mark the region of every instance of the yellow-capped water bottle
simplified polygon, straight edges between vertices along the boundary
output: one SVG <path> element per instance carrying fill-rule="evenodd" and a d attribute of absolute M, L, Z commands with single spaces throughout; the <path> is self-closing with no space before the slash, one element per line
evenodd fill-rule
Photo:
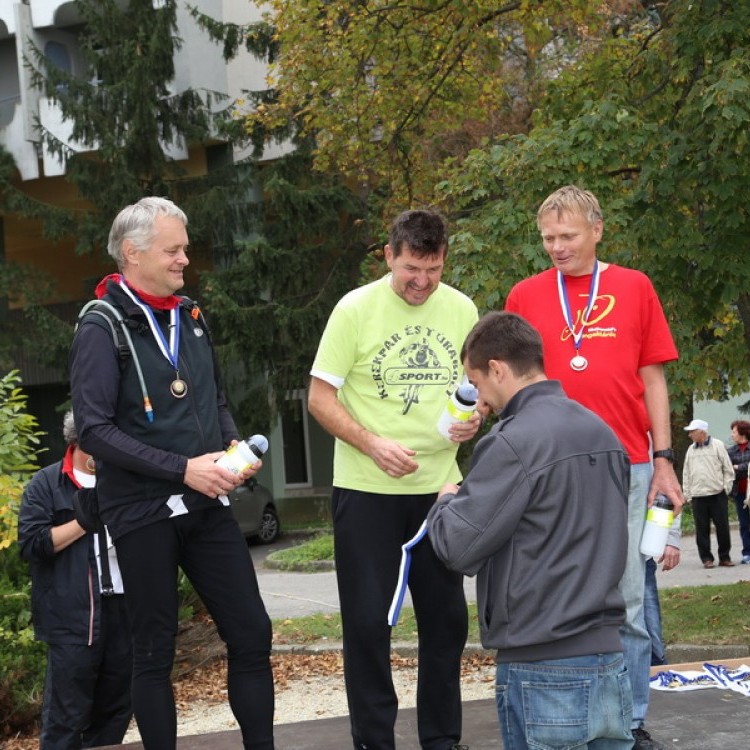
<path fill-rule="evenodd" d="M 674 507 L 671 501 L 663 494 L 658 494 L 652 506 L 648 509 L 640 545 L 640 552 L 647 557 L 660 558 L 664 551 L 669 531 L 674 519 Z"/>
<path fill-rule="evenodd" d="M 458 422 L 464 422 L 469 420 L 475 410 L 478 397 L 478 391 L 468 380 L 464 380 L 455 390 L 451 395 L 439 419 L 437 426 L 438 431 L 445 439 L 450 440 L 449 426 Z"/>

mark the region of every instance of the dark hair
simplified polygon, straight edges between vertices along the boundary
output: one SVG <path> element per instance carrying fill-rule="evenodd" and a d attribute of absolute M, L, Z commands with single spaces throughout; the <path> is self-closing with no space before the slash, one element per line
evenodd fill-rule
<path fill-rule="evenodd" d="M 739 435 L 750 439 L 750 422 L 743 420 L 735 420 L 731 423 L 730 428 L 736 428 Z"/>
<path fill-rule="evenodd" d="M 474 369 L 487 373 L 490 360 L 500 360 L 505 362 L 517 377 L 533 374 L 543 373 L 544 368 L 542 339 L 537 330 L 523 318 L 515 313 L 494 311 L 487 314 L 475 324 L 464 342 L 461 353 L 461 359 Z"/>
<path fill-rule="evenodd" d="M 419 258 L 429 256 L 446 255 L 448 248 L 448 236 L 446 220 L 437 212 L 425 210 L 407 210 L 398 215 L 390 227 L 388 243 L 394 256 L 398 258 L 405 246 L 409 247 L 413 254 Z"/>

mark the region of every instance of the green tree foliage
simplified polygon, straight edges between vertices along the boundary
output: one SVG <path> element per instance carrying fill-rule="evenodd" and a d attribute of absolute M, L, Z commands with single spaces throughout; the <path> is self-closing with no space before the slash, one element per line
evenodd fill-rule
<path fill-rule="evenodd" d="M 286 396 L 305 384 L 326 319 L 338 298 L 357 283 L 360 263 L 365 254 L 369 235 L 365 202 L 340 175 L 312 172 L 311 139 L 304 137 L 294 118 L 273 122 L 255 122 L 249 134 L 259 154 L 266 142 L 289 142 L 295 149 L 272 163 L 245 167 L 247 182 L 244 190 L 235 190 L 233 200 L 244 204 L 244 215 L 251 221 L 218 244 L 236 248 L 227 263 L 219 263 L 215 271 L 204 276 L 204 293 L 211 324 L 220 341 L 219 352 L 235 418 L 249 430 L 267 429 L 275 416 L 296 404 Z M 242 46 L 260 59 L 273 63 L 278 53 L 278 33 L 266 20 L 245 26 L 219 23 L 192 7 L 190 12 L 211 38 L 223 45 L 225 59 L 232 59 Z M 250 103 L 262 111 L 276 99 L 277 91 L 246 92 Z"/>
<path fill-rule="evenodd" d="M 233 263 L 204 277 L 204 298 L 210 310 L 211 325 L 223 345 L 219 348 L 236 418 L 250 429 L 266 429 L 273 415 L 288 405 L 287 392 L 302 387 L 306 381 L 320 335 L 333 305 L 342 294 L 357 283 L 357 267 L 364 254 L 366 230 L 361 201 L 337 179 L 311 173 L 309 156 L 303 147 L 259 172 L 262 200 L 256 204 L 258 219 L 256 234 L 247 238 Z"/>
<path fill-rule="evenodd" d="M 446 156 L 459 155 L 488 135 L 523 129 L 538 86 L 580 46 L 608 24 L 616 9 L 633 3 L 544 0 L 540 2 L 509 2 L 448 0 L 413 3 L 299 0 L 293 3 L 271 0 L 269 22 L 275 26 L 279 49 L 267 82 L 276 95 L 248 117 L 249 128 L 261 123 L 269 129 L 294 120 L 303 136 L 315 137 L 315 166 L 322 171 L 334 170 L 359 183 L 378 199 L 390 200 L 399 207 L 432 201 L 435 176 Z"/>
<path fill-rule="evenodd" d="M 486 309 L 501 306 L 512 283 L 549 265 L 535 229 L 536 208 L 546 195 L 560 185 L 573 182 L 595 191 L 605 211 L 605 234 L 601 257 L 646 271 L 662 296 L 682 357 L 670 370 L 670 386 L 679 399 L 689 399 L 694 392 L 714 398 L 747 390 L 750 269 L 747 258 L 750 215 L 745 197 L 750 180 L 750 145 L 747 138 L 750 115 L 750 32 L 742 6 L 730 2 L 677 0 L 659 5 L 660 14 L 645 15 L 619 36 L 577 57 L 575 64 L 550 81 L 529 135 L 499 138 L 455 167 L 441 185 L 447 204 L 462 217 L 454 245 L 454 278 Z"/>
<path fill-rule="evenodd" d="M 0 266 L 0 301 L 10 299 L 24 302 L 23 315 L 18 317 L 2 314 L 2 324 L 0 328 L 0 371 L 7 371 L 14 366 L 12 354 L 19 341 L 23 341 L 27 354 L 41 361 L 53 363 L 69 339 L 71 329 L 44 307 L 54 287 L 54 278 L 27 265 L 2 262 Z M 54 214 L 59 222 L 66 221 L 66 212 L 45 206 L 31 199 L 13 185 L 11 180 L 15 167 L 12 156 L 0 146 L 0 210 L 6 213 L 18 213 L 28 217 L 42 217 Z"/>

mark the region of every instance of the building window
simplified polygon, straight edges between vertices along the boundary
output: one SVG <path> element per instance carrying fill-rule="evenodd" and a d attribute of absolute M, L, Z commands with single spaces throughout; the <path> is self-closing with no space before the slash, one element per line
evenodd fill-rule
<path fill-rule="evenodd" d="M 305 389 L 299 389 L 289 393 L 287 397 L 287 408 L 282 418 L 282 429 L 284 452 L 285 488 L 303 488 L 311 486 L 310 456 L 308 438 L 308 415 Z"/>
<path fill-rule="evenodd" d="M 68 73 L 72 72 L 71 58 L 67 48 L 64 44 L 54 41 L 49 41 L 45 44 L 44 51 L 45 56 L 50 63 L 59 69 Z"/>

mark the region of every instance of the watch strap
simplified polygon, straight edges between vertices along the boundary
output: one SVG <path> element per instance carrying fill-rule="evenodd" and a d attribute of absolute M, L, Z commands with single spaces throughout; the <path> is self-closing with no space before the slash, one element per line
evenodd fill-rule
<path fill-rule="evenodd" d="M 654 451 L 652 455 L 654 459 L 659 458 L 665 458 L 675 464 L 675 455 L 673 449 L 669 448 L 669 449 Z"/>

